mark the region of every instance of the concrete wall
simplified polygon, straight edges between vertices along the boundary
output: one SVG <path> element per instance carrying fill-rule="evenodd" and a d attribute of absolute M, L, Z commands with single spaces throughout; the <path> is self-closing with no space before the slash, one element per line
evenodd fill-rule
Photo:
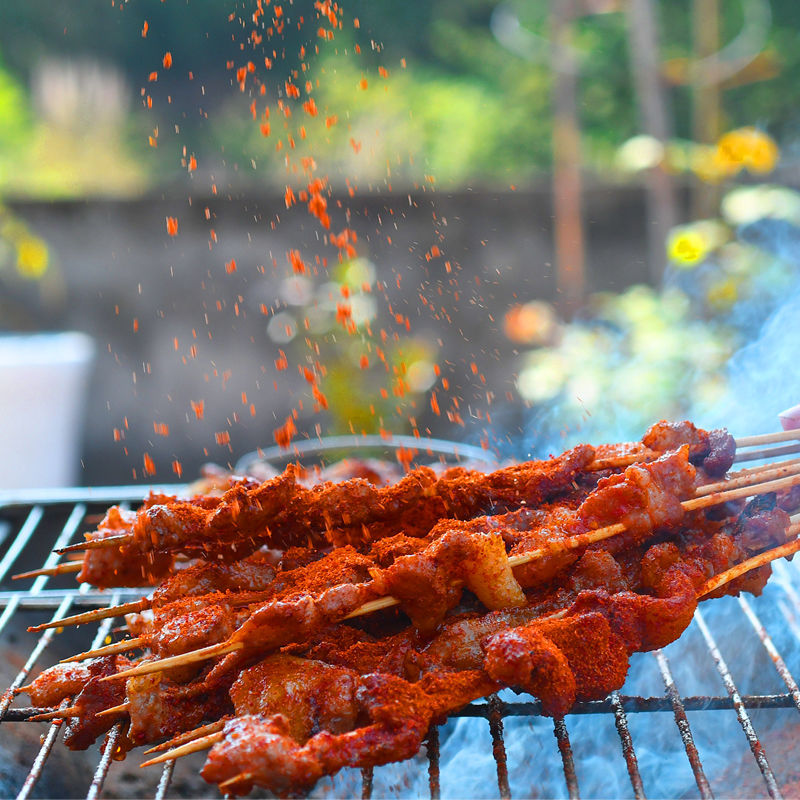
<path fill-rule="evenodd" d="M 225 463 L 258 446 L 272 445 L 272 432 L 307 386 L 294 369 L 276 374 L 277 347 L 266 334 L 267 319 L 258 310 L 262 303 L 272 307 L 287 273 L 286 252 L 296 247 L 310 263 L 317 254 L 335 260 L 335 251 L 322 243 L 319 226 L 302 207 L 286 211 L 282 196 L 192 198 L 160 196 L 127 202 L 16 203 L 14 208 L 52 245 L 66 282 L 68 301 L 58 325 L 91 333 L 99 351 L 86 412 L 82 480 L 86 484 L 127 483 L 141 478 L 143 453 L 149 452 L 157 466 L 156 480 L 171 480 L 171 460 L 179 458 L 189 478 L 208 459 Z M 503 194 L 463 192 L 455 195 L 423 193 L 413 196 L 358 195 L 347 199 L 360 253 L 373 262 L 394 311 L 410 317 L 413 333 L 435 344 L 468 411 L 462 415 L 480 429 L 470 403 L 479 404 L 486 391 L 467 367 L 474 360 L 496 394 L 495 416 L 512 429 L 519 414 L 513 403 L 505 404 L 504 393 L 513 387 L 515 351 L 502 332 L 502 316 L 511 304 L 537 298 L 557 301 L 551 238 L 551 207 L 548 192 L 510 192 Z M 588 190 L 584 201 L 589 243 L 588 290 L 616 290 L 647 280 L 644 199 L 639 189 L 599 188 Z M 438 435 L 465 437 L 474 435 L 432 414 L 426 401 L 415 412 L 420 425 Z M 345 210 L 331 201 L 334 232 L 345 225 Z M 179 236 L 170 239 L 164 228 L 167 215 L 179 218 Z M 297 423 L 310 431 L 324 418 L 307 413 Z M 424 254 L 437 243 L 446 257 L 426 261 Z M 393 323 L 384 300 L 378 327 Z M 204 400 L 203 420 L 197 419 L 190 403 Z M 216 443 L 215 432 L 230 431 L 230 445 Z M 153 423 L 169 425 L 169 436 L 157 435 Z M 300 336 L 292 345 L 299 360 L 305 347 Z M 419 301 L 420 292 L 437 308 L 435 315 Z M 219 241 L 209 249 L 209 230 L 213 227 Z M 114 428 L 125 430 L 125 441 L 115 441 Z M 233 274 L 224 267 L 233 258 L 238 266 Z M 460 265 L 447 274 L 444 259 Z"/>

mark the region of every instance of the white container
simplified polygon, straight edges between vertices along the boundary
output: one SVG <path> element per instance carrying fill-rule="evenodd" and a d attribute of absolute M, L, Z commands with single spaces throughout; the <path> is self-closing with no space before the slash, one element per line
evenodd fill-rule
<path fill-rule="evenodd" d="M 81 333 L 64 333 L 0 336 L 0 489 L 43 488 L 76 485 L 79 476 L 81 435 L 86 415 L 86 401 L 89 374 L 96 349 L 91 338 Z"/>

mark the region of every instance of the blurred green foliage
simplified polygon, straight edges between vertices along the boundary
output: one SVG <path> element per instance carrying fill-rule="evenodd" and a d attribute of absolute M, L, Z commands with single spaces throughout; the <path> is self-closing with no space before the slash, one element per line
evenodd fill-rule
<path fill-rule="evenodd" d="M 26 168 L 32 193 L 91 194 L 97 182 L 81 178 L 91 166 L 90 152 L 108 156 L 95 172 L 107 178 L 109 192 L 131 193 L 176 174 L 182 145 L 198 155 L 209 170 L 225 166 L 262 183 L 282 184 L 281 159 L 272 141 L 262 140 L 225 62 L 241 62 L 246 23 L 227 15 L 234 10 L 247 21 L 252 3 L 236 6 L 212 0 L 166 3 L 156 0 L 78 0 L 60 5 L 47 0 L 4 0 L 0 9 L 0 51 L 6 71 L 0 71 L 0 162 L 20 163 L 19 153 L 29 156 Z M 316 138 L 315 156 L 334 173 L 339 169 L 363 181 L 418 182 L 431 172 L 442 183 L 524 183 L 550 167 L 551 131 L 548 3 L 507 2 L 531 40 L 528 58 L 508 52 L 494 37 L 489 24 L 498 0 L 430 0 L 406 3 L 353 0 L 345 4 L 344 29 L 308 61 L 311 73 L 321 78 L 318 101 L 340 117 L 339 126 Z M 619 11 L 582 17 L 575 25 L 574 45 L 578 58 L 581 125 L 586 163 L 598 171 L 612 168 L 615 149 L 639 130 L 630 72 L 625 17 Z M 82 146 L 70 145 L 63 135 L 32 133 L 37 123 L 25 90 L 43 59 L 89 59 L 118 68 L 127 80 L 131 104 L 127 123 L 104 133 L 105 148 L 87 136 Z M 798 88 L 800 5 L 794 0 L 771 0 L 772 22 L 765 48 L 776 71 L 771 78 L 727 89 L 723 97 L 724 129 L 760 121 L 780 141 L 794 134 L 800 119 Z M 690 0 L 660 3 L 664 59 L 674 67 L 691 56 Z M 318 44 L 312 23 L 301 31 L 289 24 L 278 44 L 264 42 L 265 52 L 278 51 L 270 77 L 275 90 L 300 62 L 300 47 Z M 677 84 L 669 97 L 676 138 L 690 138 L 690 88 Z M 743 25 L 742 0 L 721 0 L 722 42 L 732 41 Z M 25 149 L 39 136 L 38 152 L 63 152 L 48 178 L 36 178 L 44 163 Z M 297 0 L 290 9 L 293 16 L 314 16 L 311 0 Z M 82 166 L 58 186 L 57 172 L 77 157 Z M 148 134 L 158 126 L 162 136 L 157 151 L 146 148 Z M 140 87 L 153 95 L 153 111 L 141 108 Z M 370 90 L 357 93 L 355 85 L 363 72 L 369 78 Z M 363 143 L 362 158 L 354 160 L 349 138 Z M 172 52 L 174 68 L 160 70 L 165 51 Z M 361 56 L 351 52 L 355 33 L 363 46 Z M 25 192 L 22 171 L 10 188 Z M 390 70 L 386 82 L 377 77 L 378 65 Z M 147 75 L 158 69 L 159 81 L 148 85 Z M 360 31 L 351 30 L 354 17 L 361 19 Z M 254 175 L 251 160 L 261 168 Z"/>

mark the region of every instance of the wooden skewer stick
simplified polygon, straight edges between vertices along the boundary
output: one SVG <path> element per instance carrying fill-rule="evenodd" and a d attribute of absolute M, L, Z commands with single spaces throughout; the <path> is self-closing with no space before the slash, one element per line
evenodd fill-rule
<path fill-rule="evenodd" d="M 111 607 L 98 609 L 29 628 L 28 630 L 32 632 L 54 627 L 64 627 L 89 623 L 111 617 L 121 616 L 130 613 L 138 613 L 151 608 L 151 599 L 143 598 L 142 600 Z M 240 591 L 239 596 L 229 595 L 225 600 L 233 607 L 239 607 L 267 599 L 274 594 L 274 590 L 269 589 L 261 591 Z M 92 657 L 93 651 L 87 651 L 86 657 Z"/>
<path fill-rule="evenodd" d="M 617 524 L 560 540 L 553 541 L 546 547 L 509 557 L 508 562 L 512 568 L 519 566 L 548 555 L 555 555 L 561 552 L 567 552 L 619 534 L 625 531 L 625 526 L 619 523 Z M 349 619 L 365 615 L 400 604 L 400 600 L 392 596 L 386 596 L 367 602 L 343 618 Z"/>
<path fill-rule="evenodd" d="M 223 740 L 225 734 L 221 731 L 191 741 L 142 763 L 140 766 L 144 767 L 163 762 L 173 760 L 192 753 L 197 752 L 211 748 L 215 744 Z"/>
<path fill-rule="evenodd" d="M 88 540 L 61 548 L 53 551 L 61 555 L 73 552 L 77 552 L 116 546 L 121 546 L 127 543 L 133 542 L 135 537 L 131 534 L 126 533 L 98 539 Z"/>
<path fill-rule="evenodd" d="M 252 781 L 255 777 L 253 773 L 249 772 L 245 772 L 237 775 L 218 784 L 218 788 L 223 792 L 227 792 L 228 789 L 244 781 Z"/>
<path fill-rule="evenodd" d="M 733 500 L 745 498 L 751 496 L 780 491 L 800 484 L 800 475 L 791 476 L 754 485 L 741 487 L 725 491 L 720 491 L 681 502 L 682 507 L 688 511 L 701 509 Z"/>
<path fill-rule="evenodd" d="M 103 716 L 122 715 L 127 714 L 131 704 L 127 701 L 119 705 L 97 712 L 95 716 L 99 717 Z"/>
<path fill-rule="evenodd" d="M 238 651 L 245 647 L 244 642 L 236 641 L 232 642 L 223 642 L 178 655 L 155 661 L 146 662 L 131 668 L 99 679 L 102 682 L 132 677 L 139 675 L 150 674 L 172 668 L 199 662 Z"/>
<path fill-rule="evenodd" d="M 777 467 L 771 464 L 769 469 L 761 469 L 757 472 L 752 472 L 712 484 L 708 484 L 697 489 L 696 496 L 704 496 L 721 490 L 732 489 L 786 476 L 800 474 L 800 460 L 795 459 L 792 464 L 788 464 Z"/>
<path fill-rule="evenodd" d="M 55 628 L 72 625 L 77 625 L 94 622 L 98 620 L 120 616 L 129 613 L 137 613 L 150 608 L 150 600 L 143 599 L 112 607 L 103 608 L 30 627 L 28 628 L 28 632 L 36 632 L 50 628 Z"/>
<path fill-rule="evenodd" d="M 742 437 L 734 439 L 737 449 L 754 446 L 770 444 L 788 441 L 800 441 L 800 428 L 793 429 L 767 434 Z"/>
<path fill-rule="evenodd" d="M 76 662 L 92 658 L 128 652 L 131 650 L 146 646 L 147 642 L 146 638 L 141 637 L 124 640 L 99 648 L 81 653 L 62 660 L 60 663 L 67 663 Z"/>
<path fill-rule="evenodd" d="M 614 469 L 626 467 L 636 463 L 653 459 L 662 454 L 648 449 L 641 450 L 622 455 L 596 459 L 587 465 L 587 471 L 600 471 L 608 469 Z"/>
<path fill-rule="evenodd" d="M 800 444 L 791 444 L 789 445 L 774 447 L 770 447 L 754 450 L 746 450 L 740 453 L 738 451 L 734 458 L 734 463 L 751 460 L 770 459 L 780 456 L 789 454 L 800 453 Z"/>
<path fill-rule="evenodd" d="M 100 681 L 108 681 L 152 673 L 225 655 L 245 648 L 243 641 L 224 642 L 157 661 L 150 661 L 112 675 L 104 676 Z M 681 502 L 681 506 L 688 511 L 701 509 L 733 500 L 783 489 L 800 484 L 800 474 L 763 483 L 710 494 Z M 545 547 L 509 558 L 512 567 L 527 563 L 543 556 L 565 552 L 620 534 L 626 530 L 624 523 L 617 524 L 554 542 Z M 390 595 L 363 604 L 342 619 L 350 619 L 397 605 L 400 601 Z"/>
<path fill-rule="evenodd" d="M 800 458 L 795 458 L 782 461 L 772 462 L 739 470 L 728 475 L 729 479 L 732 479 L 749 474 L 753 474 L 770 470 L 778 467 L 793 466 L 800 463 Z"/>
<path fill-rule="evenodd" d="M 800 551 L 800 537 L 772 549 L 759 554 L 709 579 L 697 596 L 702 597 L 711 593 L 723 585 L 751 571 L 779 558 L 786 557 Z M 794 525 L 786 532 L 800 533 L 800 526 Z"/>
<path fill-rule="evenodd" d="M 126 533 L 78 543 L 54 551 L 61 554 L 135 544 L 135 536 L 131 533 Z M 636 463 L 657 457 L 659 453 L 649 450 L 645 450 L 625 455 L 603 459 L 598 459 L 586 467 L 590 471 L 625 467 Z M 800 443 L 774 448 L 768 448 L 737 453 L 734 458 L 734 462 L 769 458 L 787 454 L 800 453 Z M 783 441 L 800 439 L 800 429 L 792 431 L 786 431 L 773 434 L 768 434 L 763 437 L 744 437 L 738 442 L 745 442 L 751 439 L 761 439 L 767 437 L 781 437 L 767 441 Z"/>
<path fill-rule="evenodd" d="M 55 719 L 72 717 L 80 715 L 81 709 L 77 706 L 72 706 L 66 708 L 44 713 L 34 716 L 28 718 L 29 721 L 47 721 Z"/>
<path fill-rule="evenodd" d="M 12 580 L 17 580 L 29 578 L 33 578 L 44 575 L 47 576 L 56 576 L 56 575 L 77 573 L 81 571 L 83 565 L 81 561 L 71 561 L 48 568 L 41 568 L 36 570 L 20 573 L 12 576 Z"/>
<path fill-rule="evenodd" d="M 229 717 L 225 717 L 219 721 L 207 724 L 191 731 L 185 732 L 174 737 L 165 742 L 154 746 L 144 751 L 143 754 L 147 754 L 165 751 L 206 736 L 210 734 L 222 731 Z"/>

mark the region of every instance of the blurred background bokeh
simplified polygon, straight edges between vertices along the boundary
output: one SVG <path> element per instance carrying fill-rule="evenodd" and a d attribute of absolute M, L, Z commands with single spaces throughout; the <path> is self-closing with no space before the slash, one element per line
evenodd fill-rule
<path fill-rule="evenodd" d="M 71 482 L 97 484 L 190 479 L 207 460 L 227 465 L 260 445 L 334 433 L 418 433 L 484 444 L 505 456 L 542 455 L 576 440 L 636 436 L 655 418 L 687 416 L 755 431 L 775 426 L 775 411 L 800 399 L 793 365 L 800 335 L 792 310 L 800 285 L 800 204 L 797 142 L 800 117 L 800 6 L 793 0 L 556 0 L 538 3 L 485 0 L 319 3 L 122 0 L 3 0 L 0 13 L 0 327 L 2 335 L 79 330 L 94 339 L 94 361 L 80 417 L 56 425 L 82 431 Z M 778 318 L 785 321 L 760 384 L 738 367 Z M 0 432 L 0 456 L 8 463 L 46 463 L 49 454 Z M 0 391 L 10 398 L 32 379 L 0 365 Z M 4 423 L 22 432 L 44 424 L 6 406 Z M 55 385 L 42 391 L 52 411 L 70 402 Z"/>

